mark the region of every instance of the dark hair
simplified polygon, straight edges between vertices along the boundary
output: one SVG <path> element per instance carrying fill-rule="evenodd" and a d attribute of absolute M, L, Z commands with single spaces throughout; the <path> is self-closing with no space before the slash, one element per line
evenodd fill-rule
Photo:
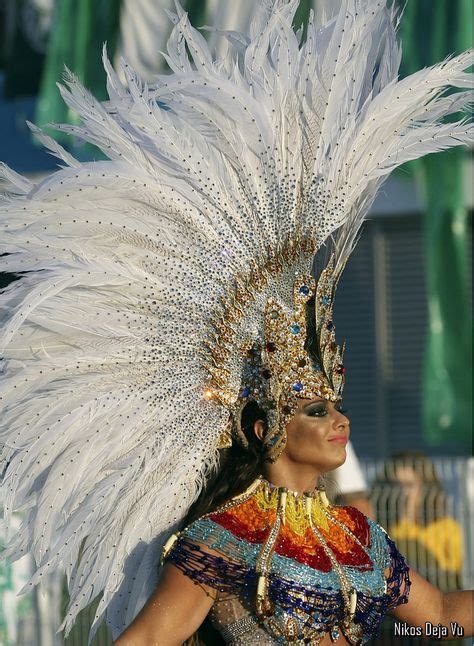
<path fill-rule="evenodd" d="M 234 439 L 231 448 L 220 449 L 219 466 L 218 471 L 209 478 L 206 486 L 191 507 L 184 522 L 186 526 L 203 515 L 211 511 L 236 495 L 245 491 L 256 478 L 260 475 L 265 458 L 263 444 L 254 433 L 254 423 L 261 419 L 266 427 L 267 421 L 265 411 L 254 401 L 249 401 L 243 410 L 241 417 L 241 427 L 249 446 L 245 448 Z"/>
<path fill-rule="evenodd" d="M 267 419 L 265 411 L 254 401 L 250 401 L 244 408 L 241 415 L 241 427 L 248 444 L 247 448 L 234 440 L 230 448 L 220 450 L 219 466 L 217 471 L 209 478 L 205 487 L 191 507 L 183 523 L 184 527 L 206 514 L 212 511 L 230 499 L 246 490 L 261 473 L 266 457 L 264 446 L 254 433 L 255 421 L 262 420 L 267 431 Z M 217 646 L 225 643 L 207 618 L 202 625 L 192 637 L 184 643 L 188 646 Z M 307 337 L 305 347 L 306 351 L 317 361 L 318 355 L 318 349 L 315 331 L 314 297 L 308 301 L 306 310 L 307 320 Z"/>
<path fill-rule="evenodd" d="M 262 420 L 266 428 L 267 421 L 265 411 L 254 401 L 250 401 L 243 409 L 241 417 L 241 427 L 249 446 L 245 448 L 234 440 L 230 448 L 220 450 L 219 469 L 209 479 L 206 486 L 191 507 L 184 521 L 185 527 L 205 514 L 213 510 L 236 495 L 245 491 L 260 474 L 265 460 L 265 454 L 262 443 L 254 433 L 254 425 L 256 421 Z M 191 638 L 185 642 L 186 646 L 217 646 L 225 643 L 221 636 L 213 627 L 207 617 L 202 625 Z"/>

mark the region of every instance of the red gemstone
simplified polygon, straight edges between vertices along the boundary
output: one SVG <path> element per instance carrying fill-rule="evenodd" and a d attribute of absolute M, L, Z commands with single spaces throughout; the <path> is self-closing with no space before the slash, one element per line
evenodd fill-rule
<path fill-rule="evenodd" d="M 266 351 L 269 352 L 273 352 L 276 350 L 276 346 L 275 343 L 271 342 L 268 342 L 265 347 Z"/>
<path fill-rule="evenodd" d="M 343 375 L 345 373 L 345 369 L 344 365 L 340 364 L 337 369 L 337 373 Z"/>
<path fill-rule="evenodd" d="M 268 369 L 263 369 L 261 375 L 262 373 L 263 378 L 268 379 L 271 377 L 271 371 Z"/>

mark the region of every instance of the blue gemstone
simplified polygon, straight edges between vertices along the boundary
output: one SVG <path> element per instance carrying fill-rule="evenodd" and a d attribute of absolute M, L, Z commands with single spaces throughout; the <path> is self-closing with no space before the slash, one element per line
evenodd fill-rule
<path fill-rule="evenodd" d="M 309 291 L 309 287 L 306 285 L 304 285 L 299 288 L 299 293 L 303 294 L 304 295 L 308 295 L 310 290 Z"/>
<path fill-rule="evenodd" d="M 291 332 L 296 335 L 297 334 L 299 333 L 301 329 L 299 325 L 295 324 L 292 324 L 290 328 Z"/>
<path fill-rule="evenodd" d="M 241 393 L 241 397 L 245 398 L 249 396 L 250 394 L 250 390 L 249 388 L 245 388 Z"/>
<path fill-rule="evenodd" d="M 303 389 L 303 385 L 300 383 L 302 382 L 295 382 L 292 387 L 294 391 L 299 392 L 301 392 Z"/>
<path fill-rule="evenodd" d="M 334 327 L 334 325 L 332 321 L 329 321 L 327 324 L 327 329 L 330 331 L 332 331 Z"/>
<path fill-rule="evenodd" d="M 315 371 L 322 372 L 321 364 L 315 363 L 313 365 L 313 370 Z"/>
<path fill-rule="evenodd" d="M 329 297 L 327 296 L 323 296 L 322 299 L 322 304 L 327 306 L 330 301 Z"/>

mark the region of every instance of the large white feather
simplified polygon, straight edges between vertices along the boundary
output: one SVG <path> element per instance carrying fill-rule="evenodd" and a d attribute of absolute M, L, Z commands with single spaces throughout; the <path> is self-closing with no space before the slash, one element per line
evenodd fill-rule
<path fill-rule="evenodd" d="M 459 55 L 398 82 L 400 51 L 395 38 L 396 15 L 379 0 L 343 0 L 340 12 L 318 24 L 311 18 L 303 45 L 290 28 L 298 2 L 278 0 L 258 4 L 249 34 L 227 33 L 231 46 L 225 60 L 217 63 L 201 35 L 192 28 L 179 6 L 165 57 L 174 73 L 160 76 L 148 88 L 124 62 L 124 88 L 104 55 L 109 101 L 99 104 L 69 72 L 61 91 L 66 103 L 81 117 L 81 125 L 59 127 L 102 148 L 110 161 L 81 163 L 44 135 L 40 138 L 67 166 L 35 185 L 3 166 L 0 174 L 11 183 L 11 191 L 1 199 L 2 243 L 0 270 L 22 275 L 0 295 L 3 359 L 1 435 L 7 523 L 15 509 L 24 509 L 24 526 L 11 540 L 6 554 L 16 557 L 31 550 L 38 567 L 30 586 L 57 567 L 67 571 L 71 601 L 63 626 L 69 630 L 78 612 L 98 594 L 102 595 L 92 633 L 105 615 L 115 638 L 136 615 L 156 583 L 159 551 L 170 532 L 179 525 L 217 459 L 216 442 L 227 421 L 226 411 L 202 399 L 207 378 L 204 339 L 211 337 L 210 323 L 237 277 L 299 233 L 335 248 L 340 268 L 350 254 L 363 219 L 384 177 L 404 161 L 472 140 L 472 128 L 463 121 L 445 124 L 443 118 L 469 106 L 472 53 Z M 295 269 L 309 270 L 304 257 L 287 266 L 248 307 L 246 334 L 256 334 L 267 294 L 288 298 Z M 239 358 L 232 365 L 235 390 L 240 386 Z M 450 97 L 444 93 L 449 86 L 465 90 Z"/>

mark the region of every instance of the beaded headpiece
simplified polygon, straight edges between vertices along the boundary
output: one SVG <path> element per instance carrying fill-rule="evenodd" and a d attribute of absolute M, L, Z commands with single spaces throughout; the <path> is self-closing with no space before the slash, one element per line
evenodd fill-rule
<path fill-rule="evenodd" d="M 267 415 L 268 428 L 264 438 L 268 459 L 275 462 L 286 444 L 285 426 L 296 410 L 298 398 L 312 399 L 318 397 L 334 402 L 341 398 L 344 379 L 343 353 L 335 341 L 335 327 L 332 314 L 334 297 L 337 280 L 334 270 L 334 263 L 332 258 L 322 272 L 317 283 L 311 275 L 297 277 L 294 283 L 292 309 L 287 308 L 274 298 L 268 298 L 264 308 L 262 337 L 246 352 L 245 362 L 242 374 L 242 387 L 232 413 L 228 431 L 221 438 L 220 447 L 230 446 L 233 438 L 246 446 L 248 441 L 240 426 L 240 413 L 248 401 L 256 401 Z M 314 309 L 314 330 L 308 330 L 308 305 Z M 214 391 L 209 389 L 206 396 L 218 398 L 223 390 L 217 386 Z M 314 336 L 316 351 L 309 352 L 308 343 L 310 333 Z"/>
<path fill-rule="evenodd" d="M 335 346 L 332 310 L 336 282 L 355 244 L 362 223 L 383 180 L 404 161 L 473 140 L 469 123 L 442 119 L 470 106 L 471 93 L 446 91 L 470 86 L 471 53 L 467 52 L 398 81 L 400 54 L 395 35 L 396 14 L 383 0 L 345 0 L 327 5 L 317 23 L 311 13 L 306 29 L 295 32 L 292 27 L 299 0 L 255 2 L 249 33 L 223 32 L 230 44 L 223 57 L 215 55 L 179 5 L 165 56 L 171 72 L 157 76 L 149 87 L 123 62 L 124 85 L 104 54 L 109 100 L 101 104 L 69 73 L 61 93 L 78 120 L 58 128 L 100 148 L 108 159 L 83 163 L 39 130 L 35 134 L 63 162 L 57 172 L 33 182 L 0 164 L 0 173 L 12 187 L 0 195 L 0 270 L 20 277 L 0 293 L 0 349 L 2 356 L 0 442 L 6 488 L 4 507 L 6 529 L 16 508 L 26 513 L 20 532 L 13 531 L 5 556 L 20 557 L 30 550 L 37 566 L 31 585 L 63 566 L 67 572 L 70 600 L 63 627 L 68 631 L 80 610 L 101 594 L 92 633 L 105 616 L 115 638 L 129 624 L 154 589 L 161 546 L 184 517 L 219 462 L 222 439 L 240 441 L 239 412 L 251 397 L 267 410 L 272 458 L 282 450 L 285 436 L 277 437 L 298 397 L 318 395 L 337 400 L 342 389 L 342 351 Z M 308 353 L 306 313 L 314 298 L 318 351 Z M 315 284 L 309 276 L 314 254 L 323 247 L 332 260 Z"/>

